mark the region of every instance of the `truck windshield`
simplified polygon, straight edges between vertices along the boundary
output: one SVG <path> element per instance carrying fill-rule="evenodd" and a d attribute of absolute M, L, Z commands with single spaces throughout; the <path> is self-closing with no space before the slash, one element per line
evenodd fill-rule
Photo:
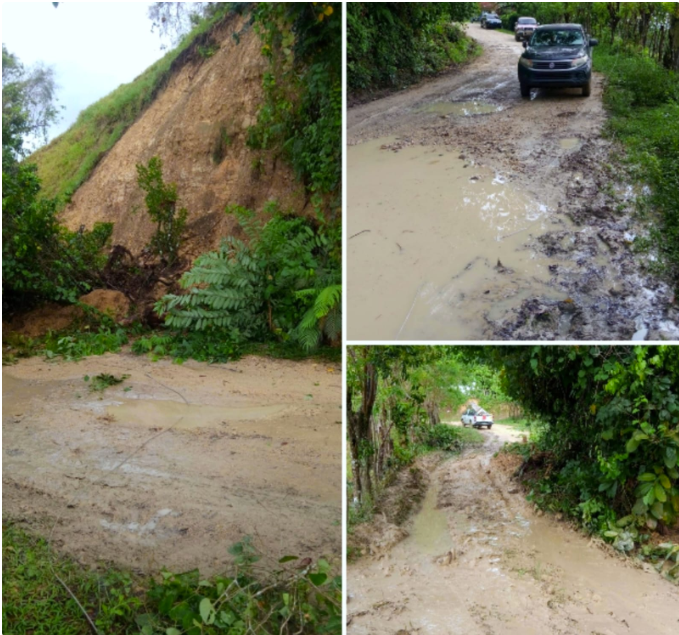
<path fill-rule="evenodd" d="M 535 32 L 530 42 L 531 46 L 538 47 L 567 46 L 580 46 L 584 44 L 584 40 L 582 32 L 578 30 L 544 30 Z"/>

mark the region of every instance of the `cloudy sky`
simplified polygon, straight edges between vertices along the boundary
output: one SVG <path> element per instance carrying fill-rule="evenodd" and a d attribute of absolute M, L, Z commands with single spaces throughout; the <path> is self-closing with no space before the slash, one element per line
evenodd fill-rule
<path fill-rule="evenodd" d="M 61 120 L 52 128 L 50 139 L 63 132 L 75 121 L 79 112 L 123 83 L 129 82 L 162 56 L 161 41 L 157 33 L 151 33 L 151 23 L 147 14 L 149 2 L 63 2 L 55 9 L 50 2 L 2 2 L 2 43 L 27 66 L 39 61 L 55 68 L 58 87 L 58 101 L 64 108 Z"/>

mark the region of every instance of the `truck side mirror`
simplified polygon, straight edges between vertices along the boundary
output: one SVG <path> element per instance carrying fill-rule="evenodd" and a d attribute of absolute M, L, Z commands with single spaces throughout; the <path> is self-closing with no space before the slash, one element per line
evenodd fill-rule
<path fill-rule="evenodd" d="M 589 42 L 590 46 L 593 47 L 598 45 L 599 43 L 598 39 L 592 38 L 591 38 Z"/>
<path fill-rule="evenodd" d="M 523 48 L 526 49 L 528 48 L 528 43 L 525 39 L 523 42 Z"/>

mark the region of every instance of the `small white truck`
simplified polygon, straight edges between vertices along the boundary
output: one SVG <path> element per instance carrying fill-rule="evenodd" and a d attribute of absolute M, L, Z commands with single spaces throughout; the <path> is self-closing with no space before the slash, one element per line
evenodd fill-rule
<path fill-rule="evenodd" d="M 464 427 L 471 426 L 475 428 L 481 428 L 485 427 L 490 430 L 493 424 L 493 416 L 485 410 L 477 405 L 473 404 L 461 415 L 461 420 Z"/>

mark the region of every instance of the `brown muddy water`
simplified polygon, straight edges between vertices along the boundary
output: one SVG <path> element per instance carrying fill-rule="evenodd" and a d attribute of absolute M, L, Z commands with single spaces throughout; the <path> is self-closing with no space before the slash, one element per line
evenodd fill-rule
<path fill-rule="evenodd" d="M 620 557 L 560 521 L 536 514 L 510 476 L 516 465 L 505 465 L 492 457 L 505 441 L 519 436 L 511 429 L 496 423 L 492 432 L 483 433 L 487 440 L 482 449 L 444 463 L 434 470 L 422 509 L 405 528 L 411 534 L 387 552 L 347 565 L 348 608 L 347 631 L 350 635 L 391 635 L 399 633 L 494 635 L 672 635 L 679 624 L 679 594 L 676 587 L 661 578 L 650 565 L 642 565 Z"/>
<path fill-rule="evenodd" d="M 502 174 L 476 164 L 458 151 L 440 147 L 410 146 L 395 152 L 386 148 L 394 138 L 369 141 L 348 148 L 349 177 L 348 282 L 349 339 L 387 340 L 398 339 L 440 340 L 444 339 L 483 340 L 486 327 L 484 316 L 495 321 L 536 293 L 555 300 L 565 300 L 567 296 L 549 287 L 551 259 L 524 246 L 531 237 L 566 225 L 567 221 L 554 218 L 549 208 L 512 185 Z"/>

